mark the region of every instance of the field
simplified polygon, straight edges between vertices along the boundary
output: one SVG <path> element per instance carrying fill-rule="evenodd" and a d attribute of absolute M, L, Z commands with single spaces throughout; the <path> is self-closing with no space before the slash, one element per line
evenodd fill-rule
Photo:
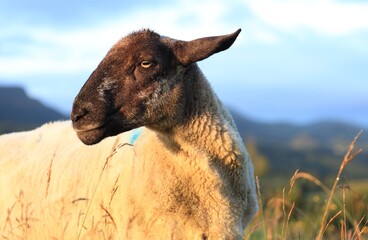
<path fill-rule="evenodd" d="M 361 153 L 362 149 L 354 149 L 355 144 L 360 134 L 352 142 L 344 158 L 333 182 L 329 185 L 322 182 L 310 173 L 296 171 L 294 175 L 290 177 L 289 183 L 285 183 L 285 187 L 273 196 L 267 195 L 263 196 L 262 189 L 263 182 L 257 177 L 258 199 L 259 197 L 260 210 L 246 231 L 245 239 L 342 239 L 346 240 L 355 239 L 364 239 L 368 238 L 368 180 L 361 180 L 349 181 L 341 178 L 343 172 L 359 153 Z"/>

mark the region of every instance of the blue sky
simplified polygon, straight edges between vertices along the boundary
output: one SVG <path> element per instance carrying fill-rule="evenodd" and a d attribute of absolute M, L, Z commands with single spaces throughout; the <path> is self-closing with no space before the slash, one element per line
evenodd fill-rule
<path fill-rule="evenodd" d="M 82 85 L 112 45 L 123 36 L 137 29 L 150 28 L 163 35 L 185 40 L 212 35 L 218 35 L 232 32 L 239 28 L 244 29 L 233 47 L 226 51 L 213 56 L 199 64 L 220 97 L 227 105 L 240 111 L 247 116 L 263 121 L 286 121 L 304 124 L 315 121 L 335 119 L 368 126 L 368 3 L 364 1 L 320 0 L 239 0 L 125 1 L 90 1 L 0 0 L 0 75 L 0 85 L 16 85 L 25 87 L 29 94 L 66 113 L 70 111 L 73 99 Z"/>

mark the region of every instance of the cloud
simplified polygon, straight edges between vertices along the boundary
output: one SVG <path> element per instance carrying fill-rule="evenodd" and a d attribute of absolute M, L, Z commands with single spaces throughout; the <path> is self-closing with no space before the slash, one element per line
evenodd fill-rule
<path fill-rule="evenodd" d="M 0 78 L 10 78 L 34 74 L 61 73 L 91 71 L 97 64 L 111 46 L 122 36 L 133 30 L 149 27 L 160 33 L 169 35 L 175 38 L 187 40 L 208 35 L 221 34 L 233 31 L 240 26 L 244 28 L 244 32 L 236 44 L 278 44 L 286 39 L 284 32 L 304 32 L 305 29 L 314 31 L 320 34 L 328 34 L 339 35 L 367 29 L 368 21 L 366 15 L 368 4 L 337 2 L 329 0 L 302 0 L 294 1 L 288 0 L 276 1 L 266 0 L 248 1 L 244 2 L 236 0 L 229 2 L 219 0 L 187 1 L 182 0 L 171 4 L 163 4 L 156 8 L 134 7 L 130 5 L 126 8 L 118 9 L 110 15 L 99 15 L 97 8 L 89 8 L 85 11 L 98 20 L 89 25 L 84 24 L 86 20 L 78 26 L 78 14 L 74 14 L 76 24 L 72 27 L 63 27 L 59 25 L 45 25 L 34 24 L 31 20 L 28 26 L 25 22 L 17 25 L 11 24 L 0 33 L 1 48 L 0 65 L 1 63 Z M 238 17 L 236 21 L 230 19 L 238 11 Z M 59 20 L 61 13 L 54 16 Z M 19 41 L 19 39 L 26 39 L 26 41 Z M 52 17 L 49 13 L 46 18 Z M 84 8 L 77 7 L 80 11 Z M 40 14 L 39 9 L 35 14 Z M 67 22 L 73 22 L 72 18 Z"/>
<path fill-rule="evenodd" d="M 328 35 L 346 35 L 361 31 L 368 31 L 368 4 L 361 2 L 340 1 L 332 0 L 283 0 L 279 1 L 267 0 L 258 0 L 256 1 L 247 1 L 246 4 L 260 20 L 269 25 L 285 32 L 300 32 L 306 30 L 314 31 L 319 34 Z"/>
<path fill-rule="evenodd" d="M 323 35 L 349 35 L 354 34 L 355 38 L 346 40 L 355 42 L 354 46 L 367 47 L 366 40 L 357 35 L 356 31 L 364 31 L 368 29 L 368 4 L 327 0 L 283 0 L 279 1 L 263 0 L 234 0 L 230 1 L 216 0 L 211 0 L 198 1 L 194 0 L 162 3 L 155 7 L 151 5 L 129 6 L 117 6 L 116 9 L 110 7 L 106 10 L 104 5 L 84 8 L 86 1 L 73 3 L 68 0 L 67 5 L 77 4 L 74 9 L 78 10 L 80 14 L 75 13 L 67 20 L 74 23 L 72 28 L 68 22 L 67 27 L 59 26 L 61 16 L 67 12 L 65 6 L 55 17 L 59 20 L 57 25 L 38 24 L 14 21 L 7 25 L 3 25 L 0 35 L 0 78 L 10 78 L 26 76 L 30 74 L 67 73 L 90 71 L 94 68 L 111 46 L 122 36 L 134 30 L 146 27 L 150 27 L 158 32 L 175 38 L 187 40 L 203 36 L 230 32 L 241 26 L 244 30 L 236 44 L 250 46 L 266 44 L 274 45 L 290 41 L 290 34 L 306 34 L 306 29 Z M 42 10 L 47 13 L 45 18 L 49 19 L 53 16 L 52 12 L 59 9 L 59 5 L 47 9 Z M 86 20 L 81 22 L 81 18 L 86 16 L 86 12 L 95 21 L 89 25 L 85 25 Z M 38 5 L 35 18 L 42 13 Z M 31 4 L 27 7 L 37 8 Z M 23 15 L 25 7 L 20 11 Z M 14 5 L 19 4 L 16 0 Z"/>
<path fill-rule="evenodd" d="M 189 3 L 183 0 L 176 5 L 163 6 L 154 10 L 145 8 L 127 12 L 114 19 L 107 17 L 100 22 L 89 26 L 76 26 L 69 28 L 46 26 L 22 24 L 5 28 L 0 35 L 1 48 L 0 65 L 0 78 L 12 78 L 32 74 L 63 73 L 79 71 L 90 71 L 101 59 L 110 47 L 121 37 L 134 30 L 148 27 L 160 33 L 167 34 L 173 37 L 187 40 L 207 35 L 224 33 L 236 30 L 223 23 L 222 18 L 226 10 L 226 5 L 221 1 L 208 1 L 193 1 Z M 120 15 L 115 12 L 115 16 Z"/>

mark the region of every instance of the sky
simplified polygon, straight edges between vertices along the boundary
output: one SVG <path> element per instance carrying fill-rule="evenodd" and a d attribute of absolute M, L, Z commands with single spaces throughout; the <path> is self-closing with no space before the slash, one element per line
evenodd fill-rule
<path fill-rule="evenodd" d="M 178 39 L 189 40 L 201 37 L 226 34 L 241 28 L 242 32 L 237 40 L 229 50 L 217 54 L 199 63 L 202 70 L 223 102 L 228 106 L 255 120 L 267 122 L 290 122 L 298 124 L 308 124 L 316 121 L 333 120 L 348 122 L 362 126 L 368 126 L 368 2 L 355 0 L 202 0 L 117 1 L 70 0 L 58 1 L 34 0 L 0 0 L 0 86 L 23 86 L 30 96 L 34 97 L 66 114 L 70 112 L 73 100 L 81 87 L 112 45 L 122 37 L 136 30 L 149 28 L 163 35 Z"/>

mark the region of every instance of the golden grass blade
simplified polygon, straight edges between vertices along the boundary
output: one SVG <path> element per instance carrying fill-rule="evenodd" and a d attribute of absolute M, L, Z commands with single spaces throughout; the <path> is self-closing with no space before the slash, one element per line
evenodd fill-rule
<path fill-rule="evenodd" d="M 346 154 L 341 165 L 335 180 L 332 188 L 328 197 L 328 199 L 325 207 L 323 216 L 321 222 L 320 230 L 318 236 L 317 235 L 317 240 L 322 240 L 324 233 L 329 224 L 325 225 L 326 221 L 329 210 L 333 195 L 335 191 L 337 185 L 340 179 L 341 174 L 347 164 L 355 158 L 355 156 L 359 154 L 362 150 L 363 149 L 358 149 L 354 154 L 353 151 L 357 140 L 361 134 L 363 130 L 361 130 L 350 144 L 349 149 Z"/>
<path fill-rule="evenodd" d="M 262 222 L 265 222 L 264 216 L 263 207 L 261 196 L 260 187 L 261 189 L 260 185 L 260 181 L 257 175 L 256 177 L 256 184 L 258 199 L 259 206 L 261 217 Z M 263 224 L 263 230 L 264 238 L 267 239 L 267 233 L 265 224 Z"/>
<path fill-rule="evenodd" d="M 355 220 L 354 223 L 354 232 L 352 236 L 353 239 L 361 240 L 362 239 L 362 235 L 364 232 L 366 228 L 368 223 L 368 218 L 360 230 L 360 225 L 361 225 L 366 216 L 364 215 L 358 223 Z M 356 234 L 356 238 L 355 236 Z"/>
<path fill-rule="evenodd" d="M 297 169 L 292 177 L 290 181 L 290 188 L 288 194 L 289 197 L 290 195 L 290 194 L 292 190 L 294 185 L 297 178 L 297 177 L 299 170 L 300 169 Z"/>
<path fill-rule="evenodd" d="M 334 219 L 335 219 L 340 215 L 342 211 L 341 210 L 337 212 L 328 222 L 323 230 L 323 233 L 321 234 L 325 234 L 324 233 L 327 229 Z"/>
<path fill-rule="evenodd" d="M 289 231 L 289 224 L 292 212 L 293 212 L 295 206 L 295 202 L 293 202 L 288 214 L 287 220 L 286 222 L 285 235 L 284 239 L 286 240 L 286 236 Z M 290 233 L 289 234 L 290 236 Z"/>

